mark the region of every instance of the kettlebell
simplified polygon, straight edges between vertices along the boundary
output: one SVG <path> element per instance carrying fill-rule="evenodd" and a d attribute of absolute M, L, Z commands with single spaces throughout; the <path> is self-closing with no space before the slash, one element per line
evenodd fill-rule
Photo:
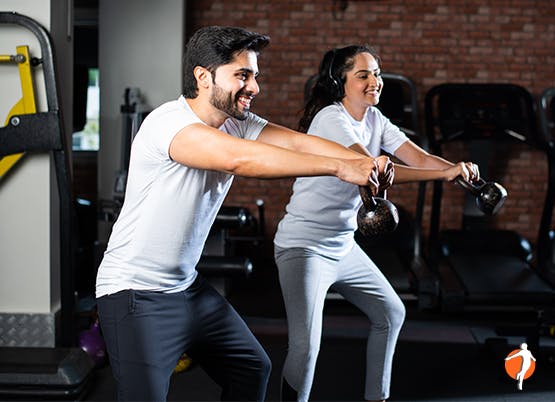
<path fill-rule="evenodd" d="M 382 234 L 393 232 L 397 227 L 399 220 L 398 210 L 392 202 L 383 197 L 374 197 L 371 192 L 369 186 L 359 186 L 359 190 L 363 203 L 359 209 L 357 215 L 357 220 L 359 231 L 366 236 L 376 236 Z"/>
<path fill-rule="evenodd" d="M 463 179 L 461 176 L 456 178 L 456 183 L 475 196 L 475 201 L 478 208 L 487 215 L 495 215 L 503 205 L 507 196 L 507 191 L 503 186 L 496 182 L 487 182 L 481 178 L 475 182 L 472 183 Z"/>
<path fill-rule="evenodd" d="M 105 341 L 102 336 L 98 320 L 95 320 L 88 329 L 80 332 L 78 338 L 78 346 L 86 352 L 91 357 L 94 362 L 96 367 L 102 367 L 106 362 L 107 358 Z"/>

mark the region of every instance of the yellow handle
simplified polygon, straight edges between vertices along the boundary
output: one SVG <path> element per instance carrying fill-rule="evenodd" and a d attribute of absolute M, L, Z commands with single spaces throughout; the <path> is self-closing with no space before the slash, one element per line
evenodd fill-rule
<path fill-rule="evenodd" d="M 28 46 L 17 46 L 17 53 L 24 56 L 24 60 L 22 63 L 18 63 L 19 74 L 22 91 L 22 97 L 11 109 L 5 122 L 6 126 L 13 115 L 32 114 L 37 112 L 33 83 Z M 24 153 L 20 153 L 6 156 L 0 160 L 0 179 L 20 160 Z M 10 58 L 12 56 L 0 56 L 0 61 L 3 61 L 2 58 L 6 57 Z"/>

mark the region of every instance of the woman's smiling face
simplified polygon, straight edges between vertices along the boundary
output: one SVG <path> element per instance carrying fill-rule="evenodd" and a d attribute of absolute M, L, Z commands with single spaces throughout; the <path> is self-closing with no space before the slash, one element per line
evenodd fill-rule
<path fill-rule="evenodd" d="M 348 111 L 356 118 L 361 118 L 367 108 L 378 104 L 383 86 L 383 82 L 380 69 L 378 62 L 371 54 L 364 52 L 354 56 L 353 68 L 345 72 L 345 83 L 344 85 L 345 95 L 342 102 Z"/>

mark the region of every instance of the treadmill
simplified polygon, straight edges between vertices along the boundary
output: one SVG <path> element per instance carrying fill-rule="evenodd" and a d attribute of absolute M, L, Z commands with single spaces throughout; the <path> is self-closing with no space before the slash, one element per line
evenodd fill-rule
<path fill-rule="evenodd" d="M 440 277 L 440 306 L 442 311 L 457 312 L 473 310 L 516 311 L 530 310 L 536 312 L 538 317 L 555 302 L 555 289 L 542 270 L 530 241 L 516 230 L 498 228 L 497 216 L 502 216 L 506 206 L 495 216 L 486 215 L 477 208 L 474 196 L 452 184 L 436 181 L 433 188 L 432 209 L 430 217 L 429 264 Z M 525 88 L 510 84 L 448 84 L 432 87 L 425 98 L 426 131 L 433 154 L 441 155 L 448 151 L 462 159 L 478 162 L 483 179 L 499 182 L 508 189 L 507 204 L 519 205 L 519 199 L 535 198 L 542 201 L 541 195 L 523 191 L 520 177 L 508 174 L 520 157 L 522 151 L 542 155 L 550 161 L 552 154 L 536 124 L 536 116 L 533 98 Z M 541 206 L 542 220 L 546 219 L 553 207 L 553 197 L 547 197 Z M 538 246 L 546 242 L 545 233 L 539 232 L 535 241 Z M 459 227 L 452 227 L 458 214 L 462 215 Z"/>
<path fill-rule="evenodd" d="M 543 275 L 547 277 L 552 283 L 555 283 L 555 231 L 551 227 L 553 212 L 553 208 L 555 205 L 555 86 L 547 89 L 541 94 L 538 109 L 539 119 L 546 144 L 548 159 L 548 177 L 549 183 L 546 198 L 546 207 L 543 211 L 540 227 L 540 236 L 538 242 L 538 263 Z"/>

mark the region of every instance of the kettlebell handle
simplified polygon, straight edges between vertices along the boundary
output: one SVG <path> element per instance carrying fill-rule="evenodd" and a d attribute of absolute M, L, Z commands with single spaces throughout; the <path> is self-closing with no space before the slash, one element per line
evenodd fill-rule
<path fill-rule="evenodd" d="M 464 188 L 466 190 L 470 192 L 474 195 L 478 196 L 483 188 L 486 184 L 486 181 L 481 178 L 474 182 L 470 182 L 466 180 L 460 176 L 458 176 L 455 180 L 457 184 Z"/>
<path fill-rule="evenodd" d="M 372 211 L 376 209 L 377 205 L 377 203 L 369 187 L 370 186 L 359 186 L 359 189 L 360 195 L 364 205 L 367 209 L 367 210 Z"/>

